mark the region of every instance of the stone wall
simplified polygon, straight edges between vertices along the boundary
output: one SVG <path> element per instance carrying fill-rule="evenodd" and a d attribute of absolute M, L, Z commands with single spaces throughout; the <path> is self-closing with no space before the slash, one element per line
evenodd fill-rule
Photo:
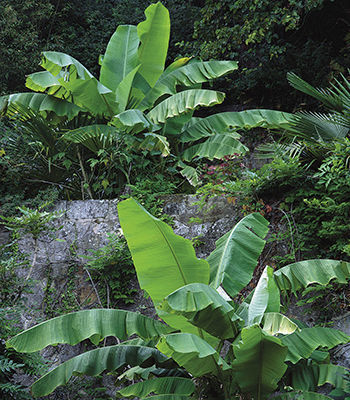
<path fill-rule="evenodd" d="M 117 232 L 120 228 L 117 213 L 117 200 L 89 200 L 85 201 L 59 201 L 53 210 L 62 212 L 62 216 L 54 222 L 57 227 L 62 227 L 53 234 L 46 234 L 39 237 L 36 261 L 31 277 L 35 282 L 35 287 L 32 294 L 26 295 L 27 306 L 31 309 L 44 310 L 45 291 L 50 279 L 51 296 L 59 296 L 64 294 L 69 278 L 69 271 L 73 263 L 77 268 L 77 280 L 76 301 L 80 304 L 89 296 L 89 303 L 96 302 L 96 297 L 83 267 L 86 261 L 83 256 L 89 255 L 89 249 L 97 250 L 107 243 L 107 233 Z M 208 203 L 206 210 L 200 212 L 194 203 L 197 199 L 193 196 L 173 195 L 165 198 L 164 211 L 174 218 L 174 232 L 187 238 L 197 238 L 196 252 L 199 257 L 206 257 L 215 247 L 215 241 L 232 227 L 239 219 L 239 212 L 223 198 L 212 200 Z M 29 236 L 24 236 L 19 243 L 19 250 L 24 253 L 29 253 L 33 258 L 34 240 Z M 190 222 L 193 217 L 201 218 L 201 222 Z M 27 270 L 20 270 L 19 274 L 26 276 Z M 25 326 L 31 325 L 32 321 L 26 321 Z"/>

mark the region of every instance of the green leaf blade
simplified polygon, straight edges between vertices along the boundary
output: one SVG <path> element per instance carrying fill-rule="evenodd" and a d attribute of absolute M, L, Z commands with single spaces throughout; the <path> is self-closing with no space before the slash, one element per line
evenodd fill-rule
<path fill-rule="evenodd" d="M 249 283 L 261 252 L 265 244 L 264 238 L 268 231 L 268 222 L 258 213 L 254 213 L 245 217 L 235 225 L 235 227 L 216 242 L 216 248 L 210 255 L 207 260 L 210 265 L 210 286 L 217 288 L 221 285 L 232 298 Z"/>
<path fill-rule="evenodd" d="M 153 379 L 137 383 L 126 387 L 118 391 L 121 396 L 130 397 L 139 397 L 143 398 L 151 393 L 160 394 L 171 394 L 176 395 L 189 396 L 195 391 L 195 386 L 191 379 L 179 377 L 159 377 L 161 378 Z"/>
<path fill-rule="evenodd" d="M 168 10 L 159 2 L 155 4 L 152 4 L 145 10 L 146 20 L 138 24 L 137 29 L 137 33 L 141 43 L 138 53 L 138 58 L 141 65 L 139 72 L 152 88 L 164 70 L 170 35 L 170 19 Z"/>
<path fill-rule="evenodd" d="M 191 241 L 183 238 L 174 234 L 172 230 L 168 225 L 151 215 L 133 199 L 128 199 L 118 204 L 118 210 L 121 225 L 134 261 L 140 286 L 150 295 L 155 305 L 158 306 L 165 297 L 177 289 L 189 283 L 203 283 L 207 284 L 209 280 L 209 266 L 206 261 L 197 259 Z M 142 233 L 147 231 L 147 236 Z"/>
<path fill-rule="evenodd" d="M 233 346 L 234 352 L 236 358 L 232 364 L 234 372 L 234 379 L 244 393 L 251 393 L 259 399 L 275 390 L 279 381 L 285 373 L 287 366 L 284 362 L 287 351 L 287 348 L 282 344 L 280 340 L 266 333 L 257 325 L 242 329 L 242 339 L 238 344 Z"/>
<path fill-rule="evenodd" d="M 149 366 L 156 365 L 161 367 L 167 365 L 174 364 L 165 356 L 156 349 L 148 347 L 138 346 L 116 345 L 96 349 L 72 358 L 52 370 L 43 376 L 32 385 L 32 393 L 34 397 L 40 397 L 48 395 L 59 386 L 64 385 L 69 381 L 72 375 L 83 374 L 91 376 L 98 376 L 104 371 L 117 371 L 128 365 L 133 366 Z"/>
<path fill-rule="evenodd" d="M 86 310 L 68 314 L 51 319 L 35 326 L 15 336 L 7 341 L 7 347 L 12 347 L 21 352 L 34 352 L 42 349 L 49 345 L 53 345 L 59 343 L 66 343 L 71 345 L 75 345 L 85 339 L 90 338 L 96 343 L 108 336 L 114 336 L 124 340 L 134 334 L 146 339 L 159 336 L 164 333 L 171 332 L 172 329 L 158 321 L 153 320 L 140 314 L 122 310 L 104 309 L 96 309 L 94 310 Z"/>
<path fill-rule="evenodd" d="M 223 339 L 235 338 L 239 332 L 242 321 L 235 313 L 231 305 L 223 299 L 217 291 L 204 284 L 194 283 L 185 286 L 168 295 L 161 306 L 162 310 L 184 316 L 192 324 L 204 330 L 213 336 Z"/>
<path fill-rule="evenodd" d="M 308 359 L 315 349 L 322 348 L 330 349 L 340 344 L 344 344 L 349 343 L 350 337 L 344 333 L 335 329 L 320 327 L 314 327 L 312 328 L 305 328 L 298 332 L 295 332 L 290 335 L 286 336 L 281 339 L 283 343 L 288 347 L 288 352 L 286 360 L 295 364 L 303 358 Z"/>
<path fill-rule="evenodd" d="M 225 95 L 224 93 L 211 90 L 199 89 L 190 89 L 175 94 L 162 101 L 146 114 L 154 123 L 165 123 L 168 118 L 173 118 L 196 109 L 199 107 L 203 106 L 207 107 L 222 103 L 224 99 Z"/>
<path fill-rule="evenodd" d="M 119 85 L 128 74 L 137 67 L 138 62 L 138 58 L 137 54 L 139 43 L 136 26 L 128 25 L 120 25 L 110 39 L 104 55 L 100 73 L 100 82 L 115 93 Z"/>

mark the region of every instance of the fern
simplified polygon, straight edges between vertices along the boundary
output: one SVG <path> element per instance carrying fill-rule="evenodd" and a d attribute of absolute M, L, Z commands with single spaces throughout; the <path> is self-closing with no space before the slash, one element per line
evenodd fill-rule
<path fill-rule="evenodd" d="M 0 373 L 4 373 L 9 372 L 18 368 L 20 368 L 24 366 L 24 364 L 21 364 L 17 363 L 10 359 L 4 356 L 0 355 Z"/>

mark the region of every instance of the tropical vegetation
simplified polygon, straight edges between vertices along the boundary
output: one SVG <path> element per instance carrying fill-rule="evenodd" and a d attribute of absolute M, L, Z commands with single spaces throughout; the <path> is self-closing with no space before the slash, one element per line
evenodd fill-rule
<path fill-rule="evenodd" d="M 331 328 L 333 319 L 349 311 L 350 239 L 350 150 L 349 15 L 346 0 L 266 1 L 154 0 L 87 0 L 79 4 L 74 0 L 2 0 L 0 10 L 0 228 L 6 227 L 9 242 L 0 246 L 0 397 L 6 400 L 32 398 L 22 380 L 22 374 L 41 376 L 45 371 L 44 361 L 34 351 L 59 343 L 74 344 L 81 342 L 86 352 L 67 361 L 45 374 L 31 387 L 33 396 L 43 396 L 54 391 L 57 397 L 110 399 L 102 374 L 104 370 L 120 378 L 119 397 L 166 399 L 349 399 L 349 369 L 332 363 L 335 345 L 349 343 L 349 335 Z M 33 285 L 42 233 L 58 228 L 50 222 L 58 216 L 45 207 L 59 199 L 112 199 L 119 197 L 119 216 L 124 234 L 111 232 L 105 247 L 90 249 L 86 264 L 69 263 L 63 297 L 54 292 L 54 270 L 48 265 L 41 309 L 48 320 L 21 333 L 24 305 Z M 191 241 L 175 235 L 169 225 L 178 226 L 171 216 L 164 214 L 164 195 L 195 192 L 200 213 L 188 221 L 199 225 L 216 214 L 214 197 L 221 197 L 220 204 L 242 213 L 243 219 L 216 243 L 216 249 L 205 259 L 197 259 L 207 238 L 196 235 Z M 117 308 L 135 309 L 135 269 L 143 293 L 155 307 L 154 318 Z M 77 303 L 75 279 L 81 268 L 88 277 L 95 295 Z M 288 309 L 290 302 L 302 307 L 304 313 L 312 312 L 314 326 L 302 324 Z M 31 254 L 24 254 L 19 247 L 25 234 L 34 239 Z M 71 383 L 71 375 L 98 376 Z M 84 309 L 91 298 L 102 309 Z M 79 258 L 73 241 L 69 250 L 74 259 Z M 330 388 L 327 395 L 318 390 L 325 384 Z M 40 58 L 41 72 L 33 73 Z"/>
<path fill-rule="evenodd" d="M 115 345 L 97 348 L 66 361 L 43 376 L 31 386 L 34 397 L 46 396 L 57 387 L 66 383 L 73 374 L 97 375 L 106 370 L 121 373 L 128 366 L 127 376 L 149 378 L 118 391 L 122 396 L 146 398 L 152 392 L 158 395 L 173 395 L 177 398 L 187 398 L 196 390 L 190 379 L 207 377 L 214 382 L 211 389 L 216 388 L 215 398 L 229 399 L 241 393 L 250 395 L 255 399 L 264 399 L 278 388 L 284 392 L 283 387 L 287 385 L 296 392 L 305 391 L 307 396 L 319 386 L 328 383 L 343 391 L 347 383 L 342 377 L 347 369 L 329 363 L 329 350 L 338 344 L 350 342 L 349 336 L 337 330 L 321 327 L 308 327 L 281 314 L 281 294 L 293 293 L 312 284 L 326 285 L 332 280 L 343 283 L 350 277 L 350 263 L 333 260 L 310 260 L 288 265 L 276 271 L 266 266 L 254 291 L 241 302 L 237 302 L 237 296 L 251 279 L 259 256 L 264 246 L 269 223 L 256 212 L 245 217 L 230 231 L 217 241 L 216 248 L 206 260 L 197 259 L 190 241 L 174 234 L 170 227 L 150 214 L 131 198 L 118 204 L 120 222 L 133 258 L 140 286 L 151 298 L 161 320 L 154 320 L 140 314 L 121 310 L 105 309 L 87 310 L 61 316 L 35 326 L 10 339 L 6 345 L 22 352 L 32 352 L 57 343 L 75 344 L 88 338 L 96 345 L 107 336 L 114 336 L 123 342 Z M 314 393 L 314 398 L 328 398 Z M 140 339 L 130 339 L 135 333 Z"/>

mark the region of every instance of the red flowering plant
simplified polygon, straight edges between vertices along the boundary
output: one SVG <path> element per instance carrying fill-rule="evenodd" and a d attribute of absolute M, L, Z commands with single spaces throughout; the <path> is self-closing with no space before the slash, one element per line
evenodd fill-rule
<path fill-rule="evenodd" d="M 203 184 L 210 183 L 214 185 L 220 185 L 225 183 L 229 181 L 240 179 L 242 175 L 242 171 L 245 167 L 242 156 L 236 153 L 234 154 L 225 156 L 216 163 L 211 165 L 203 164 L 201 168 L 201 173 L 200 177 Z"/>
<path fill-rule="evenodd" d="M 232 155 L 228 155 L 212 164 L 203 164 L 201 168 L 201 174 L 200 176 L 202 184 L 197 190 L 197 194 L 200 200 L 196 203 L 202 209 L 207 206 L 209 199 L 213 197 L 222 196 L 226 198 L 229 203 L 236 204 L 241 207 L 243 216 L 253 212 L 259 212 L 262 216 L 272 213 L 272 207 L 259 198 L 254 199 L 254 196 L 246 196 L 245 184 L 244 183 L 248 175 L 252 173 L 248 168 L 245 163 L 242 155 L 236 154 Z"/>

